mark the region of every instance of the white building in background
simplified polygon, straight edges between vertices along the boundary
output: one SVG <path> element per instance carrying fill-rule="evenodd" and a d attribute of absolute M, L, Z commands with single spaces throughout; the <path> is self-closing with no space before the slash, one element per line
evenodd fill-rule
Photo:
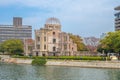
<path fill-rule="evenodd" d="M 119 6 L 114 9 L 116 10 L 115 17 L 115 28 L 116 32 L 118 30 L 120 30 L 120 6 Z"/>
<path fill-rule="evenodd" d="M 22 40 L 27 39 L 31 39 L 32 37 L 32 27 L 28 25 L 22 25 L 22 18 L 20 17 L 14 17 L 13 20 L 13 25 L 0 25 L 0 42 L 2 42 L 9 39 L 21 39 Z"/>

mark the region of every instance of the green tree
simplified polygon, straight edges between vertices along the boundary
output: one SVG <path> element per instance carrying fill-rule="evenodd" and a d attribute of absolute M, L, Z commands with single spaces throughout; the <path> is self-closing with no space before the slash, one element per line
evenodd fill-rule
<path fill-rule="evenodd" d="M 83 42 L 83 41 L 79 35 L 74 35 L 70 33 L 69 34 L 70 38 L 74 41 L 73 42 L 77 44 L 77 50 L 79 51 L 83 51 L 87 50 L 87 49 L 84 43 Z"/>
<path fill-rule="evenodd" d="M 4 55 L 4 49 L 2 45 L 2 42 L 0 45 L 0 53 L 1 51 Z"/>
<path fill-rule="evenodd" d="M 103 49 L 106 53 L 111 52 L 119 53 L 120 51 L 120 31 L 114 31 L 116 32 L 111 32 L 107 33 L 107 34 L 100 42 L 100 46 L 99 44 L 98 51 L 101 52 L 102 52 Z"/>
<path fill-rule="evenodd" d="M 0 46 L 0 51 L 3 52 L 8 52 L 10 54 L 21 54 L 23 51 L 23 42 L 21 40 L 17 39 L 9 39 L 11 40 L 7 40 L 1 43 Z"/>

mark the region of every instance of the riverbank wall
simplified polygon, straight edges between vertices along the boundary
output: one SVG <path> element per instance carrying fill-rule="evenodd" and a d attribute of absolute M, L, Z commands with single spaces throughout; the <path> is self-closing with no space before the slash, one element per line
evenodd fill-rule
<path fill-rule="evenodd" d="M 58 66 L 67 66 L 80 67 L 94 68 L 120 68 L 120 62 L 118 61 L 49 61 L 45 64 L 47 65 Z"/>
<path fill-rule="evenodd" d="M 47 61 L 46 65 L 49 66 L 67 66 L 80 67 L 95 68 L 120 68 L 120 61 L 83 61 L 69 60 L 47 60 Z M 1 62 L 11 63 L 22 64 L 31 64 L 33 59 L 28 59 L 14 58 L 5 58 L 0 60 L 2 61 Z"/>
<path fill-rule="evenodd" d="M 15 58 L 1 58 L 1 62 L 10 63 L 23 64 L 31 64 L 33 59 L 27 59 Z"/>

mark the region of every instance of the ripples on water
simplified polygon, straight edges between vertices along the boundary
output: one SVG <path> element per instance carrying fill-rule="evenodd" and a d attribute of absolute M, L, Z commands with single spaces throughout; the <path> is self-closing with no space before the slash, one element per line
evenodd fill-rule
<path fill-rule="evenodd" d="M 104 69 L 88 68 L 72 67 L 68 67 L 52 66 L 34 66 L 30 65 L 16 64 L 0 64 L 0 80 L 120 80 L 120 69 Z"/>

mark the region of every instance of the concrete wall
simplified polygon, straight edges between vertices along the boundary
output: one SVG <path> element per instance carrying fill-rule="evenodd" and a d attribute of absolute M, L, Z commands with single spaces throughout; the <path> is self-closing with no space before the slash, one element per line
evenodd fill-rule
<path fill-rule="evenodd" d="M 32 63 L 32 59 L 26 59 L 14 58 L 3 58 L 2 57 L 1 62 L 11 63 L 24 64 L 31 64 Z"/>
<path fill-rule="evenodd" d="M 90 62 L 86 61 L 77 61 L 79 62 L 75 61 L 48 61 L 46 65 L 50 65 L 61 66 L 69 66 L 80 67 L 84 67 L 97 68 L 120 68 L 120 62 L 114 62 L 108 61 L 110 62 L 100 61 L 94 61 Z"/>
<path fill-rule="evenodd" d="M 55 60 L 50 60 L 52 61 L 47 61 L 46 65 L 51 66 L 70 66 L 79 67 L 83 67 L 98 68 L 120 68 L 120 61 L 68 61 L 64 60 L 66 61 L 61 60 L 63 61 Z M 25 64 L 31 64 L 33 59 L 27 59 L 13 58 L 5 57 L 7 58 L 2 58 L 1 61 L 4 62 L 10 63 Z"/>

